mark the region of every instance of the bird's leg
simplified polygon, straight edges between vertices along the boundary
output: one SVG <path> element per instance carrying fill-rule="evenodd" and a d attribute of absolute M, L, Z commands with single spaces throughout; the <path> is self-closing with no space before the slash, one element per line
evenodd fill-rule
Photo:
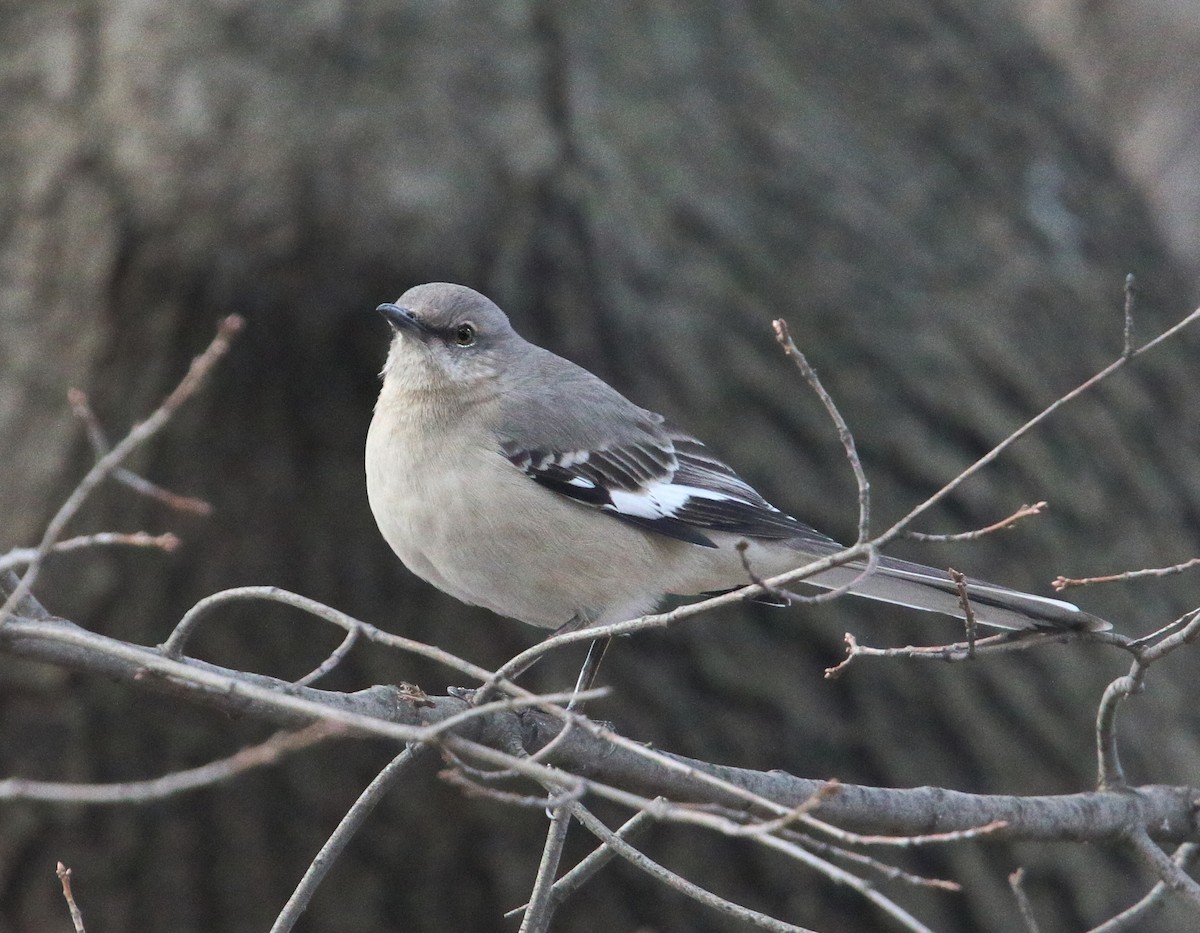
<path fill-rule="evenodd" d="M 576 694 L 591 688 L 604 656 L 611 642 L 611 638 L 595 639 L 589 643 L 589 648 L 579 675 L 575 689 Z M 553 632 L 552 637 L 570 632 L 586 629 L 596 621 L 595 614 L 586 610 L 580 610 L 570 619 Z M 575 708 L 577 702 L 573 699 L 568 706 L 568 710 Z"/>
<path fill-rule="evenodd" d="M 611 636 L 591 641 L 575 687 L 575 693 L 577 694 L 587 690 L 591 687 L 598 673 L 600 665 L 612 640 Z M 576 701 L 573 697 L 567 708 L 573 710 L 576 706 Z"/>
<path fill-rule="evenodd" d="M 576 688 L 576 692 L 588 689 L 595 677 L 610 639 L 604 639 L 591 642 Z M 581 610 L 560 626 L 552 631 L 548 638 L 587 628 L 595 622 L 595 617 L 585 610 Z M 533 658 L 520 668 L 507 674 L 505 679 L 514 682 L 532 668 L 544 655 L 540 655 Z M 588 676 L 585 681 L 583 676 L 586 672 Z"/>

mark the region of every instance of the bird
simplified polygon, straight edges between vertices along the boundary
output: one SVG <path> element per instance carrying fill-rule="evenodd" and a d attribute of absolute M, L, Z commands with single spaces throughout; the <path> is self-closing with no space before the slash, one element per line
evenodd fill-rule
<path fill-rule="evenodd" d="M 634 619 L 651 612 L 667 595 L 694 596 L 739 588 L 752 582 L 748 567 L 761 580 L 844 550 L 840 543 L 774 506 L 694 436 L 654 412 L 638 406 L 593 373 L 520 337 L 494 301 L 463 285 L 435 282 L 416 286 L 377 308 L 391 326 L 391 339 L 366 443 L 365 466 L 368 501 L 383 538 L 411 572 L 462 602 L 538 627 L 564 632 Z M 823 571 L 802 582 L 828 589 L 847 586 L 853 595 L 963 619 L 959 590 L 946 571 L 882 555 L 869 574 L 861 561 Z M 1067 602 L 971 579 L 966 586 L 975 621 L 1003 630 L 1103 630 L 1109 624 Z"/>

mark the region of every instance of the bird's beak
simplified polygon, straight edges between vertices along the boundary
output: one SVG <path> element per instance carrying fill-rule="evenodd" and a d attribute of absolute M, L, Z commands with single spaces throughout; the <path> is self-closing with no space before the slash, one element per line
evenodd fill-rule
<path fill-rule="evenodd" d="M 378 306 L 376 310 L 381 313 L 396 330 L 405 330 L 420 338 L 424 339 L 432 333 L 431 329 L 426 323 L 422 321 L 410 310 L 392 303 L 383 303 Z"/>

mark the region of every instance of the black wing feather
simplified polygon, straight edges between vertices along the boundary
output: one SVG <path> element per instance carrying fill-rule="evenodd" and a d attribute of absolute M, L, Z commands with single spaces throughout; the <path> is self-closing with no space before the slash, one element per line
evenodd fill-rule
<path fill-rule="evenodd" d="M 559 494 L 604 511 L 625 522 L 683 541 L 707 547 L 717 546 L 705 532 L 722 532 L 753 538 L 776 540 L 800 538 L 832 544 L 836 543 L 774 507 L 724 463 L 711 455 L 699 440 L 665 426 L 660 436 L 588 451 L 524 449 L 513 443 L 504 445 L 503 454 L 536 483 Z"/>

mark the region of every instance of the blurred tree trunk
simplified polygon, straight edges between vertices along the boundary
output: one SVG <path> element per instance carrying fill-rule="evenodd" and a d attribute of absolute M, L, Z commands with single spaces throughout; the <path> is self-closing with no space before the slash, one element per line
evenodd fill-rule
<path fill-rule="evenodd" d="M 1022 421 L 1120 352 L 1120 283 L 1133 270 L 1145 285 L 1137 332 L 1146 337 L 1194 303 L 1080 102 L 1006 13 L 986 0 L 745 4 L 357 3 L 29 0 L 0 7 L 0 271 L 0 547 L 31 543 L 89 458 L 64 398 L 79 385 L 114 432 L 144 414 L 206 340 L 218 315 L 241 312 L 250 326 L 211 387 L 136 466 L 155 479 L 215 504 L 210 520 L 179 517 L 116 488 L 100 496 L 79 527 L 181 531 L 188 545 L 173 557 L 109 552 L 59 562 L 41 593 L 52 609 L 108 634 L 154 644 L 197 597 L 250 581 L 291 587 L 376 623 L 494 665 L 539 635 L 443 597 L 402 570 L 377 534 L 365 502 L 360 456 L 387 332 L 369 310 L 421 280 L 459 280 L 495 297 L 525 335 L 596 370 L 635 399 L 692 427 L 779 504 L 842 536 L 855 527 L 853 485 L 832 429 L 772 340 L 770 318 L 785 315 L 855 430 L 873 486 L 877 529 L 934 490 Z M 1110 654 L 1072 649 L 966 666 L 864 665 L 833 684 L 821 679 L 848 628 L 876 644 L 953 639 L 944 621 L 845 603 L 820 609 L 744 610 L 617 646 L 605 671 L 618 697 L 595 711 L 635 737 L 713 760 L 861 781 L 1044 793 L 1085 788 L 1094 780 L 1091 717 L 1102 687 L 1125 663 Z M 388 748 L 347 744 L 173 803 L 136 810 L 0 809 L 0 926 L 29 930 L 63 923 L 53 861 L 71 864 L 86 917 L 102 929 L 262 930 Z M 977 545 L 912 547 L 902 553 L 1046 592 L 1050 578 L 1171 562 L 1193 555 L 1198 511 L 1193 345 L 1186 336 L 1055 418 L 928 520 L 928 531 L 976 527 L 1043 497 L 1050 515 Z M 506 812 L 430 782 L 389 800 L 306 915 L 309 930 L 499 930 L 502 911 L 523 901 L 536 868 L 544 816 Z M 74 675 L 1 667 L 3 775 L 102 781 L 141 777 L 205 761 L 264 732 Z M 1099 922 L 1150 884 L 1109 852 L 965 846 L 920 856 L 917 867 L 965 882 L 963 897 L 909 895 L 940 930 L 1018 929 L 1005 877 L 1019 861 L 1048 928 Z M 700 883 L 809 927 L 862 928 L 862 908 L 814 880 L 804 891 L 778 862 L 746 847 L 663 828 L 650 836 L 654 855 Z M 335 642 L 335 634 L 281 612 L 248 611 L 208 628 L 195 650 L 219 662 L 283 675 L 303 672 Z M 560 929 L 716 930 L 724 923 L 618 867 L 560 913 Z M 1128 717 L 1132 778 L 1182 781 L 1200 755 L 1194 695 L 1160 677 Z M 1082 593 L 1085 607 L 1136 633 L 1165 623 L 1185 605 L 1178 585 Z M 359 652 L 332 686 L 409 680 L 440 690 L 446 671 Z M 566 662 L 538 673 L 566 683 Z"/>
<path fill-rule="evenodd" d="M 1192 64 L 1200 51 L 1200 5 L 1174 0 L 1148 0 L 1134 5 L 1114 0 L 1014 0 L 1014 8 L 1026 19 L 1037 38 L 1062 65 L 1097 118 L 1121 164 L 1145 193 L 1156 225 L 1192 282 L 1200 281 L 1200 117 L 1195 104 L 1200 92 L 1200 72 Z"/>

